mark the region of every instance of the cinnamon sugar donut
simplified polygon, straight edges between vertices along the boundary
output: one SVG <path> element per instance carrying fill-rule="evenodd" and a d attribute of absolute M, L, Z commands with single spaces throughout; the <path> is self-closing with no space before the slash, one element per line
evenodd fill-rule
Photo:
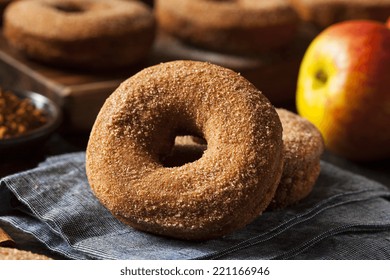
<path fill-rule="evenodd" d="M 283 129 L 284 157 L 284 165 L 281 179 L 274 196 L 268 208 L 269 209 L 279 209 L 296 203 L 307 196 L 311 191 L 320 172 L 320 158 L 324 149 L 324 145 L 322 137 L 317 128 L 307 120 L 289 111 L 282 109 L 276 109 L 281 121 Z"/>
<path fill-rule="evenodd" d="M 153 233 L 177 238 L 198 240 L 214 238 L 243 227 L 257 217 L 268 205 L 273 196 L 282 172 L 282 128 L 277 113 L 268 100 L 247 80 L 233 71 L 208 63 L 189 61 L 174 61 L 147 68 L 125 81 L 106 101 L 98 115 L 91 132 L 86 154 L 86 170 L 90 185 L 96 196 L 118 219 L 135 228 Z M 177 167 L 164 167 L 161 161 L 171 149 L 176 135 L 195 135 L 206 139 L 208 147 L 200 159 Z"/>
<path fill-rule="evenodd" d="M 347 0 L 289 0 L 300 16 L 303 20 L 311 22 L 322 28 L 328 27 L 329 25 L 346 20 L 364 19 L 375 20 L 385 22 L 390 14 L 390 0 L 353 0 L 355 1 Z"/>
<path fill-rule="evenodd" d="M 286 44 L 291 41 L 295 34 L 298 21 L 298 16 L 290 6 L 287 0 L 264 1 L 254 0 L 201 0 L 197 1 L 189 0 L 157 0 L 155 4 L 156 10 L 156 15 L 160 28 L 166 32 L 185 41 L 201 47 L 218 51 L 240 53 L 257 53 L 276 48 Z"/>
<path fill-rule="evenodd" d="M 136 1 L 114 0 L 109 1 L 101 0 L 23 0 L 11 2 L 6 9 L 4 16 L 4 34 L 9 44 L 27 56 L 36 60 L 58 66 L 67 66 L 92 69 L 100 69 L 126 66 L 138 62 L 146 56 L 153 42 L 155 25 L 154 17 L 149 7 L 145 4 Z"/>

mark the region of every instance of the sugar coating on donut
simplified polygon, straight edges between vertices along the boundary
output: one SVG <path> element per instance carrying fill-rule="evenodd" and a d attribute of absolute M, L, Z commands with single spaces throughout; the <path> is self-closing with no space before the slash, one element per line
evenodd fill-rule
<path fill-rule="evenodd" d="M 276 109 L 281 121 L 283 129 L 284 157 L 284 164 L 282 177 L 274 197 L 269 205 L 268 209 L 280 209 L 294 204 L 306 197 L 311 191 L 317 179 L 320 172 L 320 158 L 324 150 L 324 144 L 323 139 L 318 129 L 311 123 L 307 120 L 294 113 L 284 109 Z"/>
<path fill-rule="evenodd" d="M 94 124 L 88 145 L 86 167 L 89 182 L 98 199 L 122 222 L 141 230 L 183 239 L 207 239 L 217 237 L 243 227 L 257 217 L 267 207 L 273 196 L 281 175 L 283 162 L 282 129 L 277 113 L 271 104 L 252 84 L 235 72 L 212 64 L 189 61 L 174 61 L 147 68 L 125 81 L 105 102 Z M 180 166 L 164 167 L 161 161 L 172 149 L 176 135 L 183 134 L 199 136 L 207 140 L 207 149 L 200 159 Z"/>
<path fill-rule="evenodd" d="M 91 37 L 105 33 L 107 35 L 125 33 L 131 28 L 135 28 L 142 25 L 148 24 L 150 15 L 148 10 L 145 6 L 134 1 L 113 0 L 109 1 L 101 0 L 32 0 L 28 1 L 18 2 L 13 3 L 9 6 L 9 10 L 19 16 L 12 19 L 12 24 L 27 31 L 25 32 L 55 40 L 79 40 L 87 37 Z M 122 26 L 118 25 L 115 20 L 119 17 L 122 17 Z M 100 19 L 106 21 L 101 23 Z M 123 26 L 128 23 L 130 26 Z M 37 17 L 36 11 L 40 17 Z"/>

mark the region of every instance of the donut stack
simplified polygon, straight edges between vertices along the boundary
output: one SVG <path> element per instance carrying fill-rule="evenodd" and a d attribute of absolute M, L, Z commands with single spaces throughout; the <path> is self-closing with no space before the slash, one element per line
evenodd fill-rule
<path fill-rule="evenodd" d="M 341 19 L 374 14 L 373 6 L 381 8 L 376 15 L 383 9 L 387 15 L 387 1 L 356 1 L 359 9 L 354 4 L 346 5 L 344 17 L 334 16 L 330 11 L 325 19 L 317 12 L 338 10 L 343 0 L 333 1 L 315 1 L 316 7 L 303 0 L 278 0 L 272 1 L 250 0 L 155 0 L 154 9 L 140 1 L 120 0 L 19 0 L 9 4 L 4 15 L 3 33 L 10 46 L 31 59 L 52 66 L 69 69 L 98 70 L 125 69 L 131 65 L 141 65 L 138 73 L 123 82 L 105 102 L 98 115 L 91 131 L 86 154 L 86 170 L 89 184 L 99 201 L 118 219 L 134 228 L 155 234 L 189 240 L 203 240 L 220 237 L 243 228 L 264 212 L 287 207 L 300 201 L 310 194 L 320 171 L 320 158 L 324 148 L 321 136 L 313 125 L 291 112 L 275 108 L 266 96 L 273 95 L 273 89 L 283 83 L 280 77 L 288 76 L 283 67 L 272 73 L 267 66 L 273 66 L 290 52 L 302 20 L 324 26 Z M 145 67 L 154 51 L 157 28 L 159 32 L 178 41 L 192 53 L 220 55 L 222 65 L 225 59 L 236 59 L 245 71 L 241 74 L 221 66 L 204 62 L 178 60 Z M 247 76 L 258 82 L 258 68 L 276 79 L 264 94 L 257 88 L 263 89 L 263 83 L 248 82 Z M 187 135 L 186 141 L 175 144 L 182 135 Z M 184 150 L 181 155 L 180 163 L 174 154 Z"/>
<path fill-rule="evenodd" d="M 118 89 L 106 100 L 94 124 L 87 147 L 86 168 L 89 183 L 97 198 L 121 221 L 139 230 L 181 239 L 200 240 L 220 237 L 242 228 L 254 220 L 265 210 L 285 207 L 297 202 L 309 194 L 319 173 L 319 159 L 323 149 L 322 138 L 313 125 L 294 114 L 283 110 L 276 111 L 267 98 L 247 80 L 233 71 L 213 64 L 191 61 L 174 61 L 146 68 L 122 83 Z M 196 143 L 191 145 L 193 150 L 201 150 L 202 156 L 197 160 L 182 164 L 163 165 L 174 150 L 175 139 L 177 135 L 191 135 L 206 141 L 207 149 Z"/>

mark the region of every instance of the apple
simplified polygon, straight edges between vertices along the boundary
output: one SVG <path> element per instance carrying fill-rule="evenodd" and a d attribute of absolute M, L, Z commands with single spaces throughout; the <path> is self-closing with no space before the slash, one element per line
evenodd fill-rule
<path fill-rule="evenodd" d="M 331 152 L 352 160 L 367 161 L 390 158 L 390 29 L 383 23 L 365 20 L 353 20 L 332 25 L 320 33 L 310 44 L 302 60 L 299 72 L 297 85 L 296 104 L 298 113 L 313 123 L 322 133 L 326 147 Z"/>

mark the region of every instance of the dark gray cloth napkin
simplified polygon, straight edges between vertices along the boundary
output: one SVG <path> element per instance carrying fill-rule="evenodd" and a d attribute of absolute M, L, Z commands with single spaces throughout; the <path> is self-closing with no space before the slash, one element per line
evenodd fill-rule
<path fill-rule="evenodd" d="M 3 178 L 0 182 L 0 226 L 11 231 L 17 231 L 28 238 L 34 237 L 51 251 L 70 259 L 247 259 L 390 259 L 390 191 L 386 186 L 340 169 L 326 162 L 321 162 L 321 173 L 311 194 L 299 204 L 283 210 L 264 213 L 248 226 L 222 238 L 201 242 L 191 242 L 162 237 L 138 231 L 119 222 L 104 208 L 94 196 L 89 187 L 85 172 L 85 153 L 74 153 L 49 158 L 35 169 Z"/>

